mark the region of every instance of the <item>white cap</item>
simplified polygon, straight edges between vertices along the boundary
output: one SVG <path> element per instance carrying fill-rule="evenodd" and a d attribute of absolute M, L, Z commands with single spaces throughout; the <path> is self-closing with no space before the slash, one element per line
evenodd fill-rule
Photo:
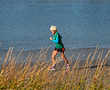
<path fill-rule="evenodd" d="M 51 25 L 53 26 L 50 27 L 50 31 L 57 31 L 57 30 L 56 26 Z"/>

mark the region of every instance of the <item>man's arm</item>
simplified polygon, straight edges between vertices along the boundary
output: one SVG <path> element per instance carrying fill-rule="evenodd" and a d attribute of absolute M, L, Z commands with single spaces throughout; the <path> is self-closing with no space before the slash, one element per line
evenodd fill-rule
<path fill-rule="evenodd" d="M 51 41 L 55 42 L 53 43 L 58 43 L 59 42 L 59 38 L 57 37 Z"/>
<path fill-rule="evenodd" d="M 53 37 L 52 41 L 55 43 L 58 43 L 59 41 L 59 35 L 57 34 Z"/>

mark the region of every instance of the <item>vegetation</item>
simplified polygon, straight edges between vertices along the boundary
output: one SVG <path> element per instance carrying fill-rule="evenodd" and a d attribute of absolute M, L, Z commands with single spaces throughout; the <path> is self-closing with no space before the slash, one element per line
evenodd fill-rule
<path fill-rule="evenodd" d="M 23 62 L 19 63 L 16 62 L 16 59 L 19 58 L 22 53 L 21 51 L 18 55 L 13 55 L 13 50 L 14 49 L 10 48 L 9 49 L 2 63 L 2 59 L 1 59 L 0 78 L 0 90 L 110 90 L 110 67 L 108 66 L 106 66 L 107 61 L 109 58 L 110 52 L 109 50 L 103 58 L 103 50 L 99 52 L 97 47 L 94 53 L 90 53 L 87 57 L 84 64 L 80 66 L 80 59 L 81 61 L 80 54 L 74 61 L 72 56 L 70 59 L 70 65 L 71 63 L 70 71 L 68 72 L 65 71 L 65 65 L 59 68 L 58 68 L 62 62 L 61 63 L 58 59 L 57 62 L 58 64 L 59 62 L 59 66 L 57 65 L 56 69 L 58 70 L 54 71 L 49 71 L 48 68 L 51 62 L 45 61 L 45 56 L 47 55 L 47 51 L 49 50 L 45 50 L 45 52 L 40 51 L 40 55 L 36 56 L 39 58 L 37 59 L 42 59 L 41 61 L 39 60 L 35 60 L 37 61 L 33 63 L 32 60 L 32 56 L 30 55 L 25 58 L 26 59 L 24 63 Z M 97 66 L 93 68 L 92 67 L 93 65 Z M 73 60 L 74 62 L 72 65 Z M 97 57 L 97 61 L 96 59 Z"/>

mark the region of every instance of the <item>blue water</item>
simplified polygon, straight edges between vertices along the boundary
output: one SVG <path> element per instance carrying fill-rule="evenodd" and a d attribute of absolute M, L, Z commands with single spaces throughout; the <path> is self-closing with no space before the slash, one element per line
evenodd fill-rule
<path fill-rule="evenodd" d="M 45 48 L 54 45 L 53 43 L 49 41 L 49 36 L 51 36 L 51 34 L 49 31 L 49 26 L 52 25 L 56 25 L 58 29 L 58 30 L 63 37 L 63 41 L 65 45 L 66 48 L 83 48 L 94 47 L 97 45 L 101 47 L 108 48 L 110 48 L 110 1 L 108 0 L 67 0 L 39 0 L 0 0 L 0 48 L 7 48 L 11 46 L 18 48 L 32 49 Z"/>

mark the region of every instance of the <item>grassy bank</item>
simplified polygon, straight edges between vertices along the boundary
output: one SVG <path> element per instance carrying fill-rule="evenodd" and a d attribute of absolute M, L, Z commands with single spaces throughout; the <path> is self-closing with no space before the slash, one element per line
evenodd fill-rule
<path fill-rule="evenodd" d="M 22 53 L 22 51 L 16 55 L 13 55 L 13 49 L 11 48 L 10 47 L 3 61 L 1 61 L 0 78 L 0 90 L 110 90 L 110 67 L 108 66 L 106 66 L 107 61 L 109 60 L 110 52 L 109 50 L 104 57 L 103 59 L 103 50 L 99 52 L 98 53 L 98 48 L 95 49 L 93 53 L 88 54 L 87 58 L 86 58 L 85 62 L 81 67 L 80 64 L 80 60 L 81 62 L 80 54 L 77 58 L 77 59 L 72 56 L 69 59 L 70 65 L 71 63 L 70 71 L 68 72 L 65 71 L 65 64 L 63 67 L 61 60 L 58 60 L 60 58 L 57 58 L 57 64 L 56 71 L 49 71 L 48 68 L 50 64 L 50 60 L 49 62 L 45 61 L 45 59 L 48 50 L 44 50 L 46 51 L 44 52 L 41 51 L 39 55 L 36 55 L 37 59 L 33 64 L 32 59 L 32 55 L 30 55 L 25 58 L 25 62 L 17 63 L 16 62 L 16 58 L 18 61 L 18 59 Z M 41 58 L 41 62 L 40 60 Z M 96 67 L 93 67 L 94 66 Z"/>

